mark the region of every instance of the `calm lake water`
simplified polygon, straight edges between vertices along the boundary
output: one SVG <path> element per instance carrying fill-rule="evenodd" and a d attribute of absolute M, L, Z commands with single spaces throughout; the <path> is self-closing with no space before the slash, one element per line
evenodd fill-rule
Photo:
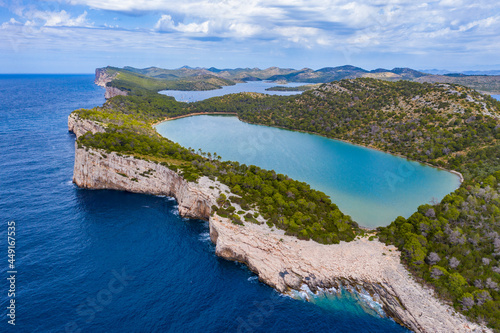
<path fill-rule="evenodd" d="M 242 92 L 252 92 L 263 93 L 273 95 L 289 95 L 300 94 L 300 91 L 266 91 L 265 89 L 276 86 L 294 87 L 308 84 L 306 83 L 289 83 L 285 85 L 267 81 L 249 81 L 251 82 L 241 83 L 231 86 L 225 86 L 220 89 L 204 91 L 188 91 L 168 90 L 160 91 L 160 93 L 166 95 L 174 97 L 177 101 L 188 102 L 194 102 L 213 97 Z"/>
<path fill-rule="evenodd" d="M 419 205 L 441 200 L 445 195 L 455 190 L 460 184 L 459 177 L 451 173 L 414 162 L 382 152 L 310 134 L 245 123 L 232 116 L 214 116 L 202 115 L 169 121 L 159 124 L 156 128 L 160 134 L 186 147 L 199 148 L 207 152 L 216 152 L 225 160 L 232 160 L 247 164 L 252 164 L 267 169 L 272 169 L 298 180 L 309 183 L 312 187 L 328 194 L 344 213 L 348 214 L 362 226 L 371 227 L 388 225 L 398 216 L 408 217 L 417 210 Z"/>
<path fill-rule="evenodd" d="M 1 312 L 0 332 L 298 332 L 408 332 L 393 321 L 363 309 L 360 298 L 353 295 L 314 300 L 315 304 L 284 297 L 262 283 L 243 265 L 218 258 L 210 241 L 206 221 L 180 219 L 175 199 L 114 191 L 81 189 L 72 184 L 75 137 L 67 131 L 67 118 L 70 112 L 79 108 L 90 108 L 104 104 L 104 90 L 93 84 L 94 75 L 0 75 L 0 213 L 2 225 L 0 235 L 4 260 L 0 266 L 1 286 L 0 304 Z M 7 221 L 16 221 L 16 327 L 7 324 L 8 285 L 7 280 Z"/>

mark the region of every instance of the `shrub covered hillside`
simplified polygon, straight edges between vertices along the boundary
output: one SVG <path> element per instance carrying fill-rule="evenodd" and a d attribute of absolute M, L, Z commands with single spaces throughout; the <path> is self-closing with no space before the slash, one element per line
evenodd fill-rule
<path fill-rule="evenodd" d="M 458 310 L 500 331 L 500 144 L 499 102 L 465 87 L 444 84 L 436 85 L 407 82 L 386 82 L 369 79 L 356 79 L 326 84 L 299 96 L 285 97 L 239 94 L 198 102 L 191 108 L 218 111 L 236 108 L 241 119 L 250 122 L 316 133 L 406 156 L 411 159 L 460 171 L 466 180 L 458 190 L 444 198 L 438 205 L 423 205 L 408 219 L 400 217 L 387 227 L 379 229 L 379 239 L 389 244 L 395 244 L 402 252 L 405 263 L 418 278 L 435 287 L 441 297 L 453 303 Z"/>
<path fill-rule="evenodd" d="M 124 68 L 106 67 L 107 74 L 116 77 L 106 85 L 131 93 L 136 93 L 140 91 L 151 91 L 155 92 L 168 89 L 175 90 L 208 90 L 219 89 L 223 86 L 234 85 L 233 81 L 205 73 L 195 73 L 191 75 L 185 75 L 181 77 L 174 75 L 163 75 L 154 77 L 145 75 L 133 70 L 132 68 Z"/>

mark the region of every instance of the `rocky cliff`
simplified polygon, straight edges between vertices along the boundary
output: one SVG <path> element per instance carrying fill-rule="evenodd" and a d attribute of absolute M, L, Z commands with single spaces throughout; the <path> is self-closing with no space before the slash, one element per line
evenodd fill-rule
<path fill-rule="evenodd" d="M 111 82 L 116 76 L 116 74 L 112 75 L 108 74 L 107 68 L 97 68 L 95 72 L 95 84 L 97 85 L 105 88 L 105 98 L 107 99 L 120 95 L 127 95 L 127 92 L 121 90 L 117 88 L 108 86 L 107 83 Z"/>
<path fill-rule="evenodd" d="M 186 181 L 181 175 L 160 164 L 132 157 L 76 146 L 73 181 L 80 187 L 95 189 L 113 189 L 148 194 L 173 196 L 178 202 L 180 216 L 209 220 L 211 240 L 216 244 L 216 254 L 226 259 L 245 263 L 265 283 L 284 293 L 308 287 L 312 292 L 326 288 L 344 288 L 370 294 L 372 298 L 380 303 L 387 314 L 401 324 L 417 332 L 489 332 L 489 330 L 470 322 L 447 305 L 435 298 L 432 291 L 418 284 L 400 262 L 400 254 L 395 247 L 364 239 L 333 245 L 324 245 L 311 241 L 304 241 L 284 235 L 282 231 L 272 231 L 264 224 L 260 225 L 249 223 L 239 226 L 210 212 L 221 192 L 229 193 L 227 186 L 202 176 L 197 183 Z M 100 131 L 104 129 L 98 124 L 70 116 L 68 127 L 78 136 L 87 131 Z"/>
<path fill-rule="evenodd" d="M 224 190 L 228 191 L 227 187 L 206 177 L 202 177 L 197 183 L 187 181 L 174 171 L 160 164 L 114 153 L 107 154 L 103 151 L 84 148 L 79 148 L 75 145 L 75 161 L 73 181 L 78 187 L 93 189 L 107 189 L 122 190 L 131 192 L 174 197 L 178 203 L 180 215 L 192 218 L 208 220 L 210 216 L 211 206 L 215 204 L 220 192 Z"/>
<path fill-rule="evenodd" d="M 109 75 L 107 71 L 107 68 L 97 68 L 95 71 L 95 79 L 94 83 L 97 85 L 105 88 L 107 84 L 108 83 L 112 81 L 116 76 L 117 75 Z"/>
<path fill-rule="evenodd" d="M 71 113 L 68 117 L 68 130 L 76 135 L 77 138 L 86 133 L 90 131 L 91 133 L 105 132 L 105 125 L 95 121 L 91 121 L 86 119 L 81 119 L 76 113 Z"/>
<path fill-rule="evenodd" d="M 410 274 L 400 262 L 400 252 L 393 246 L 387 246 L 375 240 L 371 242 L 365 238 L 348 243 L 344 242 L 334 245 L 324 245 L 311 241 L 304 241 L 272 231 L 266 226 L 250 224 L 241 227 L 214 215 L 210 220 L 210 238 L 216 245 L 216 254 L 224 258 L 245 263 L 250 269 L 258 275 L 260 280 L 282 292 L 302 289 L 315 291 L 333 288 L 337 290 L 341 287 L 364 294 L 369 293 L 374 300 L 379 302 L 386 313 L 397 322 L 417 332 L 489 332 L 489 330 L 472 323 L 449 306 L 444 304 L 434 297 L 433 291 L 424 287 L 411 278 Z"/>

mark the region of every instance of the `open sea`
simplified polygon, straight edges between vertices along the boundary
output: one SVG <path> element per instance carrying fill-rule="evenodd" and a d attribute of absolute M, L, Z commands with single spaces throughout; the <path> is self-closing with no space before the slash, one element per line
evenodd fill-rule
<path fill-rule="evenodd" d="M 257 281 L 256 276 L 241 264 L 226 261 L 215 256 L 214 247 L 209 240 L 207 222 L 185 219 L 178 217 L 176 202 L 169 198 L 112 191 L 79 189 L 72 182 L 75 136 L 67 132 L 67 116 L 75 109 L 101 105 L 104 101 L 104 90 L 93 84 L 93 75 L 0 75 L 0 278 L 1 332 L 294 332 L 408 332 L 403 328 L 374 311 L 363 311 L 364 297 L 348 294 L 316 298 L 308 302 L 279 295 L 271 288 Z M 7 241 L 8 223 L 15 221 L 15 327 L 7 323 L 9 276 Z"/>

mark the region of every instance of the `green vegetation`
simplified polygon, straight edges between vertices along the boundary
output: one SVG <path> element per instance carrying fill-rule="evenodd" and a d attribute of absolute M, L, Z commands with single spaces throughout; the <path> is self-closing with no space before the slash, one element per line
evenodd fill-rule
<path fill-rule="evenodd" d="M 352 220 L 338 209 L 325 194 L 311 189 L 307 184 L 292 180 L 276 172 L 221 160 L 217 156 L 184 148 L 158 135 L 149 124 L 164 118 L 200 112 L 236 112 L 239 118 L 248 122 L 310 132 L 399 154 L 414 160 L 462 172 L 465 180 L 461 187 L 434 205 L 423 205 L 408 219 L 399 217 L 387 227 L 379 228 L 377 236 L 383 242 L 396 245 L 403 252 L 403 260 L 415 277 L 435 288 L 439 295 L 471 318 L 485 323 L 500 332 L 500 140 L 499 102 L 465 87 L 449 84 L 422 84 L 405 81 L 391 82 L 365 78 L 325 84 L 296 96 L 269 96 L 252 93 L 243 93 L 218 97 L 195 103 L 185 104 L 155 93 L 156 88 L 144 88 L 143 83 L 136 81 L 130 96 L 117 96 L 107 101 L 101 108 L 75 111 L 79 116 L 103 123 L 107 128 L 106 133 L 86 134 L 78 140 L 79 145 L 112 151 L 154 161 L 179 172 L 190 181 L 205 175 L 226 184 L 235 195 L 228 198 L 222 194 L 213 210 L 220 216 L 229 218 L 234 224 L 260 223 L 261 217 L 268 221 L 269 226 L 285 230 L 287 234 L 324 243 L 336 243 L 342 240 L 349 241 L 362 232 Z"/>
<path fill-rule="evenodd" d="M 433 286 L 441 297 L 453 303 L 456 308 L 475 320 L 484 321 L 491 327 L 500 331 L 500 144 L 499 102 L 462 86 L 421 84 L 405 81 L 387 82 L 370 79 L 356 79 L 327 84 L 299 96 L 285 97 L 242 94 L 208 100 L 193 104 L 192 108 L 223 111 L 235 105 L 240 119 L 249 122 L 310 132 L 359 144 L 406 156 L 411 159 L 458 171 L 466 178 L 460 188 L 435 205 L 423 205 L 408 219 L 400 217 L 388 226 L 378 230 L 379 240 L 395 245 L 402 251 L 405 264 L 421 281 Z"/>
<path fill-rule="evenodd" d="M 208 74 L 194 74 L 190 76 L 179 77 L 175 75 L 161 75 L 154 77 L 145 75 L 140 73 L 136 70 L 107 67 L 106 72 L 111 75 L 116 77 L 106 85 L 117 88 L 130 94 L 144 93 L 153 91 L 156 92 L 162 90 L 208 90 L 219 89 L 223 86 L 234 85 L 236 82 Z"/>
<path fill-rule="evenodd" d="M 257 209 L 270 224 L 286 231 L 287 234 L 296 236 L 302 239 L 312 239 L 318 242 L 327 244 L 353 240 L 358 229 L 357 224 L 339 210 L 324 193 L 311 189 L 307 184 L 293 180 L 281 174 L 259 168 L 252 165 L 248 166 L 234 162 L 225 162 L 200 155 L 156 134 L 140 134 L 129 129 L 125 126 L 121 127 L 108 127 L 107 132 L 94 134 L 88 133 L 77 139 L 80 146 L 102 149 L 156 161 L 172 169 L 180 172 L 187 180 L 194 181 L 201 176 L 207 176 L 229 186 L 232 192 L 241 197 L 232 197 L 228 200 L 222 200 L 219 207 L 214 207 L 222 217 L 229 217 L 238 224 L 242 223 L 240 217 L 234 213 L 235 209 L 232 205 L 233 201 L 245 209 Z M 251 222 L 255 222 L 255 218 L 251 216 L 245 216 Z"/>
<path fill-rule="evenodd" d="M 418 78 L 414 81 L 420 82 L 439 83 L 448 83 L 459 84 L 480 91 L 487 92 L 493 94 L 500 94 L 500 75 L 478 75 L 448 74 L 446 75 L 430 75 Z"/>
<path fill-rule="evenodd" d="M 305 92 L 297 97 L 270 96 L 266 97 L 258 94 L 236 94 L 210 99 L 193 104 L 192 108 L 195 113 L 204 110 L 223 112 L 232 110 L 238 112 L 238 117 L 247 122 L 309 132 L 362 145 L 405 156 L 413 160 L 444 166 L 447 159 L 454 154 L 473 148 L 494 144 L 500 137 L 500 132 L 497 127 L 499 121 L 484 114 L 484 106 L 489 113 L 498 114 L 499 103 L 472 90 L 458 86 L 437 86 L 429 84 L 420 84 L 407 81 L 390 82 L 371 79 L 357 79 L 325 84 L 317 89 Z M 467 102 L 467 97 L 474 101 Z"/>
<path fill-rule="evenodd" d="M 307 184 L 293 180 L 284 175 L 251 165 L 247 166 L 237 162 L 221 161 L 217 154 L 205 153 L 199 151 L 198 155 L 191 149 L 187 149 L 161 136 L 149 124 L 165 117 L 172 117 L 192 112 L 186 104 L 177 102 L 171 97 L 137 91 L 134 95 L 113 97 L 101 107 L 90 110 L 81 109 L 73 112 L 80 117 L 105 124 L 106 132 L 93 134 L 89 132 L 77 139 L 79 147 L 90 147 L 126 155 L 130 155 L 162 164 L 182 174 L 186 180 L 195 181 L 201 176 L 206 176 L 228 185 L 236 196 L 221 199 L 218 206 L 212 208 L 221 216 L 230 218 L 234 224 L 243 224 L 243 220 L 258 224 L 257 218 L 260 214 L 267 220 L 269 225 L 285 230 L 287 234 L 296 236 L 301 239 L 312 239 L 318 242 L 328 244 L 354 240 L 356 233 L 362 232 L 351 218 L 340 211 L 324 193 L 311 189 Z M 237 212 L 233 204 L 237 204 L 245 211 Z M 245 213 L 249 210 L 259 211 L 254 214 Z"/>
<path fill-rule="evenodd" d="M 153 91 L 168 89 L 181 90 L 209 90 L 248 81 L 263 80 L 310 83 L 315 84 L 341 80 L 368 77 L 381 80 L 393 81 L 406 80 L 418 82 L 459 84 L 470 88 L 495 94 L 500 93 L 500 75 L 431 75 L 408 68 L 380 69 L 368 71 L 358 67 L 349 66 L 328 67 L 315 70 L 307 68 L 298 70 L 287 68 L 281 68 L 273 67 L 265 69 L 251 68 L 221 69 L 211 68 L 194 68 L 184 67 L 177 69 L 165 69 L 154 67 L 139 69 L 131 67 L 118 68 L 114 67 L 106 67 L 107 74 L 114 75 L 120 73 L 109 85 L 125 91 L 133 91 L 140 87 Z M 286 90 L 296 90 L 293 88 L 286 88 Z"/>

